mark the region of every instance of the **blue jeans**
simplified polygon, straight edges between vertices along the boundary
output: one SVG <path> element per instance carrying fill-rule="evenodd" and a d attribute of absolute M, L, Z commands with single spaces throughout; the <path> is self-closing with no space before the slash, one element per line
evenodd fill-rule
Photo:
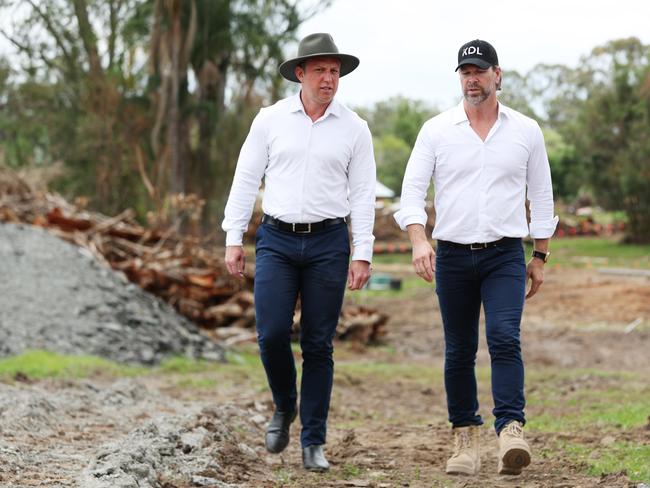
<path fill-rule="evenodd" d="M 262 359 L 276 408 L 282 411 L 294 411 L 297 402 L 296 371 L 290 340 L 294 311 L 298 296 L 301 300 L 301 319 L 300 340 L 303 362 L 300 397 L 301 439 L 302 447 L 325 444 L 326 438 L 326 427 L 333 380 L 333 339 L 338 322 L 346 285 L 350 250 L 347 224 L 341 223 L 311 234 L 297 234 L 285 232 L 266 224 L 259 225 L 256 237 L 256 259 L 254 293 L 258 339 Z"/>
<path fill-rule="evenodd" d="M 495 428 L 498 434 L 509 421 L 516 420 L 525 423 L 524 370 L 520 346 L 520 325 L 524 302 L 526 278 L 526 268 L 523 247 L 520 239 L 507 239 L 491 248 L 478 250 L 456 247 L 449 243 L 439 242 L 436 257 L 436 291 L 438 296 L 445 334 L 445 365 L 444 372 L 449 420 L 455 428 L 483 423 L 478 411 L 477 386 L 475 372 L 475 363 L 478 344 L 479 313 L 482 302 L 484 308 L 487 342 L 491 360 L 492 380 L 492 393 L 494 404 Z"/>

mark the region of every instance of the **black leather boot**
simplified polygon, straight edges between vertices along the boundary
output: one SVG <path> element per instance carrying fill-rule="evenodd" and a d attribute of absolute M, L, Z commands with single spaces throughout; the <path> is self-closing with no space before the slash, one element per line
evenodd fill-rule
<path fill-rule="evenodd" d="M 289 442 L 289 431 L 290 425 L 295 419 L 297 414 L 296 410 L 288 412 L 284 412 L 276 410 L 273 415 L 272 419 L 267 428 L 266 435 L 266 449 L 272 453 L 280 453 L 286 448 Z"/>
<path fill-rule="evenodd" d="M 323 445 L 312 445 L 302 449 L 303 465 L 306 470 L 319 472 L 323 472 L 329 470 L 329 464 L 323 453 Z"/>

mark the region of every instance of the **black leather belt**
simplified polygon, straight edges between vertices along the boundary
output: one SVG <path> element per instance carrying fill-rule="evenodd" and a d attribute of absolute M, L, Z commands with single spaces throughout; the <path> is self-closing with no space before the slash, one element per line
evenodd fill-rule
<path fill-rule="evenodd" d="M 311 233 L 320 231 L 332 226 L 346 222 L 346 218 L 336 218 L 326 219 L 318 222 L 310 223 L 288 223 L 275 218 L 268 215 L 264 214 L 261 220 L 262 224 L 267 224 L 275 227 L 283 231 L 301 234 Z"/>
<path fill-rule="evenodd" d="M 449 241 L 437 240 L 438 244 L 448 245 L 453 247 L 458 248 L 473 250 L 480 250 L 495 246 L 501 244 L 505 244 L 517 241 L 521 241 L 521 238 L 515 238 L 505 237 L 498 240 L 490 242 L 480 243 L 462 244 Z"/>

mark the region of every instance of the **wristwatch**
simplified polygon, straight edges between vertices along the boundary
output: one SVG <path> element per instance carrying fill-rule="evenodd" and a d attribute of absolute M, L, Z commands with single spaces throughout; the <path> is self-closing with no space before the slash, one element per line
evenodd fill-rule
<path fill-rule="evenodd" d="M 533 249 L 532 253 L 532 257 L 541 259 L 544 263 L 546 263 L 550 254 L 550 250 L 549 252 L 544 252 Z"/>

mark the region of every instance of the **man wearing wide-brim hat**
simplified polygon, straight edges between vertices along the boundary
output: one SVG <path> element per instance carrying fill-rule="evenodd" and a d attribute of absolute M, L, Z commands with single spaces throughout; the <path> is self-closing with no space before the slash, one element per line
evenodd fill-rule
<path fill-rule="evenodd" d="M 375 165 L 371 136 L 367 124 L 335 98 L 340 78 L 352 72 L 360 64 L 357 57 L 340 53 L 330 34 L 318 33 L 307 36 L 300 42 L 297 56 L 282 63 L 278 69 L 284 78 L 300 84 L 300 92 L 261 110 L 254 120 L 239 157 L 222 227 L 226 232 L 226 265 L 231 275 L 243 275 L 245 263 L 242 237 L 248 225 L 262 178 L 266 184 L 262 205 L 264 214 L 256 235 L 256 256 L 254 292 L 259 348 L 276 409 L 266 432 L 266 449 L 274 454 L 283 451 L 289 443 L 289 428 L 297 413 L 296 371 L 290 340 L 294 311 L 299 295 L 301 303 L 300 341 L 303 360 L 300 398 L 301 442 L 304 468 L 318 472 L 330 469 L 323 450 L 333 378 L 332 341 L 338 321 L 346 284 L 352 291 L 362 288 L 369 278 L 372 255 L 375 194 Z M 351 220 L 352 258 L 351 262 L 347 217 Z"/>

